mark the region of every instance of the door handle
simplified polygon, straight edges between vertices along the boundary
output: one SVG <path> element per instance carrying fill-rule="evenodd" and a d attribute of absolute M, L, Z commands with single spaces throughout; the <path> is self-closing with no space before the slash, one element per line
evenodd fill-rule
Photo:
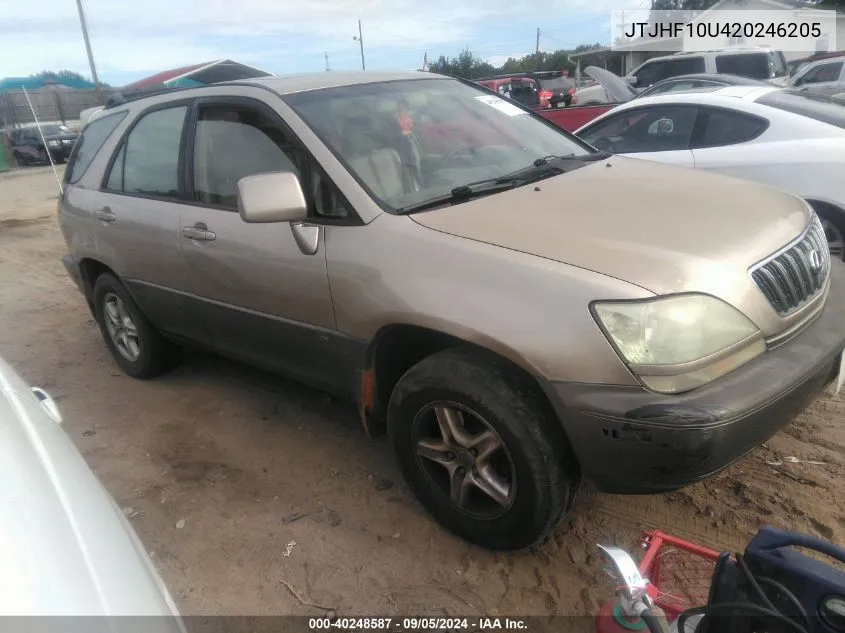
<path fill-rule="evenodd" d="M 182 232 L 183 236 L 196 241 L 203 241 L 201 242 L 213 241 L 217 238 L 214 232 L 210 231 L 204 226 L 183 227 Z"/>
<path fill-rule="evenodd" d="M 112 213 L 109 207 L 104 207 L 96 213 L 96 217 L 104 224 L 113 224 L 116 220 L 116 215 Z"/>

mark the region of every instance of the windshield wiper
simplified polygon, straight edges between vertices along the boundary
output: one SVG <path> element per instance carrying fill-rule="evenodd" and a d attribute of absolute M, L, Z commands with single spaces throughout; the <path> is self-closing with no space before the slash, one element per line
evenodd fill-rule
<path fill-rule="evenodd" d="M 576 156 L 572 154 L 562 156 L 550 155 L 536 159 L 528 166 L 501 176 L 476 181 L 455 187 L 448 193 L 397 209 L 395 213 L 401 215 L 436 207 L 449 203 L 458 203 L 479 196 L 507 190 L 552 176 L 568 172 L 589 162 L 593 162 L 607 158 L 612 155 L 606 152 L 597 152 L 589 154 Z"/>

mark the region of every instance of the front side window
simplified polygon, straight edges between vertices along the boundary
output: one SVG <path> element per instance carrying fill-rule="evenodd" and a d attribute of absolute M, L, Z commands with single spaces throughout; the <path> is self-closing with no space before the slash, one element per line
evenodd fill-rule
<path fill-rule="evenodd" d="M 153 111 L 141 117 L 133 128 L 124 142 L 113 163 L 106 184 L 107 189 L 124 193 L 150 196 L 175 198 L 179 196 L 179 158 L 182 134 L 187 107 L 183 105 Z"/>
<path fill-rule="evenodd" d="M 123 111 L 98 118 L 87 125 L 76 143 L 69 159 L 65 174 L 65 182 L 72 184 L 78 182 L 89 166 L 97 153 L 127 113 Z"/>
<path fill-rule="evenodd" d="M 701 112 L 699 123 L 699 131 L 694 142 L 694 147 L 710 147 L 730 145 L 749 141 L 760 135 L 768 126 L 768 122 L 763 119 L 737 112 L 722 109 L 704 108 Z"/>
<path fill-rule="evenodd" d="M 634 153 L 682 150 L 689 149 L 698 111 L 696 107 L 661 106 L 633 109 L 607 118 L 580 133 L 581 138 L 598 149 L 616 153 Z"/>
<path fill-rule="evenodd" d="M 554 127 L 509 101 L 453 79 L 444 78 L 362 84 L 295 93 L 285 96 L 285 100 L 347 167 L 352 174 L 385 209 L 392 212 L 446 195 L 455 188 L 482 179 L 497 178 L 532 165 L 535 160 L 553 155 L 590 156 L 592 150 L 567 133 Z"/>
<path fill-rule="evenodd" d="M 260 173 L 285 171 L 300 175 L 298 154 L 284 130 L 270 118 L 250 108 L 241 106 L 209 106 L 200 108 L 197 124 L 193 155 L 193 179 L 194 199 L 200 202 L 237 209 L 237 185 L 240 178 Z"/>

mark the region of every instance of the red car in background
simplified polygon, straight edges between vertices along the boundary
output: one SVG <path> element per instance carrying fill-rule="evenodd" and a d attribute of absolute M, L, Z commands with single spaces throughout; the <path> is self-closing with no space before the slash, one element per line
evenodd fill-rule
<path fill-rule="evenodd" d="M 531 71 L 478 78 L 476 82 L 498 93 L 513 99 L 528 106 L 541 109 L 566 107 L 572 104 L 575 91 L 575 82 L 568 77 L 568 71 Z"/>
<path fill-rule="evenodd" d="M 572 132 L 614 107 L 617 103 L 583 106 L 579 106 L 574 102 L 575 82 L 567 76 L 564 71 L 537 71 L 510 74 L 483 78 L 474 81 L 501 95 L 535 110 L 540 115 L 566 130 Z M 619 95 L 618 100 L 623 103 L 630 95 Z M 590 76 L 591 67 L 584 71 Z"/>

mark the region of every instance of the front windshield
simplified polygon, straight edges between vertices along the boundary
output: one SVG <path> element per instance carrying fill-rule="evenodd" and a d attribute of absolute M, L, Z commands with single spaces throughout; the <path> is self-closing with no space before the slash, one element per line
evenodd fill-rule
<path fill-rule="evenodd" d="M 345 86 L 286 95 L 285 100 L 347 167 L 356 178 L 385 209 L 394 212 L 447 194 L 455 188 L 471 182 L 502 176 L 531 165 L 535 160 L 549 156 L 587 155 L 595 151 L 572 136 L 536 118 L 512 102 L 453 79 L 444 78 L 398 81 Z"/>

